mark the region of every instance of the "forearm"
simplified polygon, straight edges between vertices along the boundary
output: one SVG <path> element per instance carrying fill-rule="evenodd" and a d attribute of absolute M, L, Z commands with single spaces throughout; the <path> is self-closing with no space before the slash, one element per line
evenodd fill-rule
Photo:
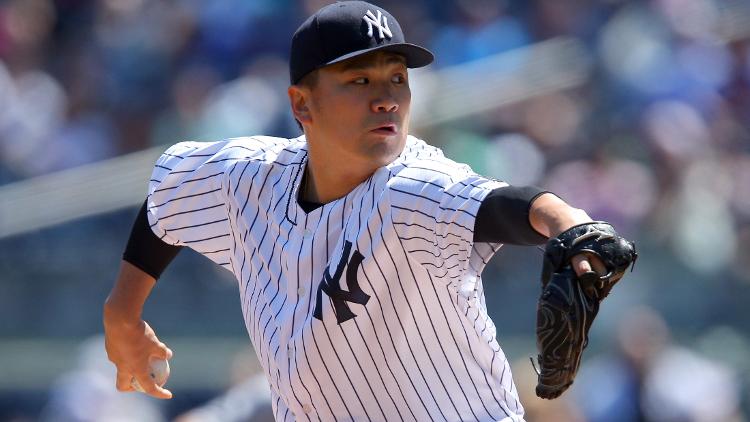
<path fill-rule="evenodd" d="M 571 206 L 555 195 L 550 193 L 544 193 L 536 198 L 531 204 L 529 215 L 529 220 L 532 227 L 540 233 L 548 237 L 554 237 L 571 227 L 575 225 L 592 221 L 592 220 L 584 210 L 578 209 Z"/>
<path fill-rule="evenodd" d="M 126 261 L 122 261 L 120 270 L 113 288 L 105 302 L 104 309 L 104 322 L 105 328 L 114 324 L 123 325 L 136 324 L 140 322 L 143 307 L 152 289 L 156 282 L 156 279 L 140 269 Z"/>

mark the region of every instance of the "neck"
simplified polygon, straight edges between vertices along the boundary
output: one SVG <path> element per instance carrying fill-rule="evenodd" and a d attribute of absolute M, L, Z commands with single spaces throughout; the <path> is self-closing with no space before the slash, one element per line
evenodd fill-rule
<path fill-rule="evenodd" d="M 308 201 L 324 204 L 345 196 L 374 173 L 377 168 L 371 165 L 362 165 L 357 160 L 353 160 L 325 151 L 319 151 L 308 142 L 308 160 L 306 168 L 305 183 L 301 188 L 302 198 Z"/>

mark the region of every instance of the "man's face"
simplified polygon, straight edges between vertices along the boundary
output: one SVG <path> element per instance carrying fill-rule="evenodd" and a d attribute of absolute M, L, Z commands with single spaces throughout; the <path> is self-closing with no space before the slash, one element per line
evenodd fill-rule
<path fill-rule="evenodd" d="M 403 150 L 408 132 L 411 93 L 409 88 L 407 68 L 403 57 L 394 53 L 374 52 L 319 69 L 316 82 L 309 91 L 309 120 L 305 125 L 311 147 L 328 154 L 337 155 L 349 165 L 367 166 L 374 169 L 392 162 Z"/>

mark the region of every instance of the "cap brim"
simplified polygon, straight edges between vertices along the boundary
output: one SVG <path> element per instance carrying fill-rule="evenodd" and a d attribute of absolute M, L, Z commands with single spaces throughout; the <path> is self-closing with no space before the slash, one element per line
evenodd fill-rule
<path fill-rule="evenodd" d="M 417 68 L 426 66 L 433 62 L 434 58 L 433 53 L 426 49 L 417 45 L 409 43 L 394 43 L 379 46 L 372 48 L 355 51 L 337 58 L 326 63 L 325 66 L 341 62 L 359 56 L 373 52 L 380 51 L 390 51 L 404 56 L 406 60 L 406 64 L 408 68 Z"/>

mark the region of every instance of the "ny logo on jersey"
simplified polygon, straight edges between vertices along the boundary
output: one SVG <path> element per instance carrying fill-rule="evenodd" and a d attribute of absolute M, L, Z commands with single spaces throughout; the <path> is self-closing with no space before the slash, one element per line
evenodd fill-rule
<path fill-rule="evenodd" d="M 379 39 L 382 40 L 386 35 L 389 39 L 392 38 L 392 33 L 388 26 L 387 17 L 379 10 L 377 10 L 377 18 L 369 9 L 363 18 L 363 20 L 367 23 L 368 27 L 368 36 L 373 37 L 373 26 L 378 28 Z M 380 23 L 382 18 L 382 24 Z"/>
<path fill-rule="evenodd" d="M 347 302 L 351 302 L 364 305 L 368 302 L 370 296 L 363 292 L 359 286 L 356 276 L 360 265 L 365 258 L 360 252 L 355 250 L 350 259 L 349 256 L 352 245 L 351 241 L 346 241 L 342 255 L 335 272 L 333 276 L 330 275 L 329 267 L 326 267 L 322 280 L 318 288 L 316 300 L 316 305 L 313 314 L 314 317 L 322 321 L 322 293 L 324 292 L 330 297 L 338 325 L 357 316 L 350 309 Z M 346 260 L 349 259 L 346 276 L 348 291 L 341 290 L 339 281 L 343 273 L 344 268 L 347 264 Z"/>

